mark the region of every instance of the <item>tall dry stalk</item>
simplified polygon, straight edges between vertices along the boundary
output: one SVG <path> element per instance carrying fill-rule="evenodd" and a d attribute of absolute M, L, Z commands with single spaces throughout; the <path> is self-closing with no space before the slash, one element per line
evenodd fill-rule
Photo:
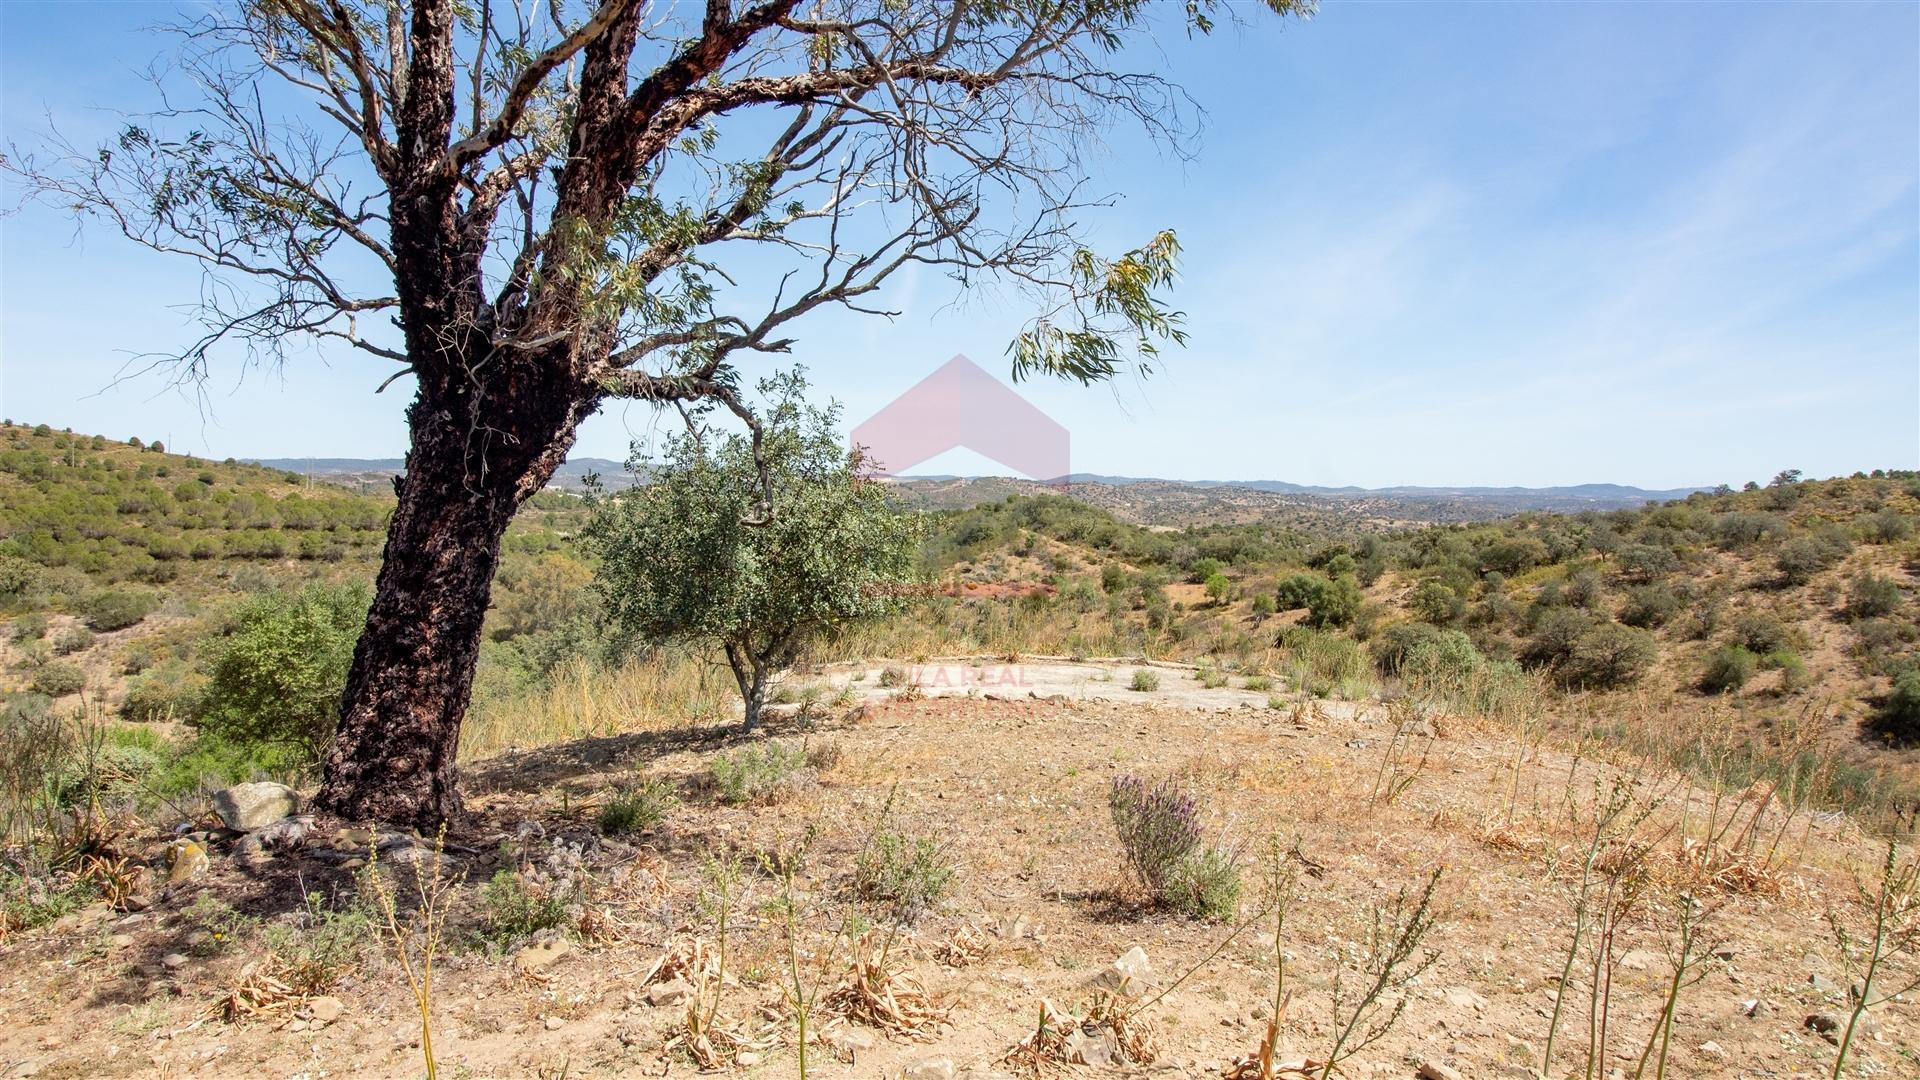
<path fill-rule="evenodd" d="M 1839 1079 L 1864 1015 L 1873 1008 L 1920 989 L 1920 970 L 1897 971 L 1898 966 L 1920 960 L 1920 859 L 1901 860 L 1899 842 L 1890 840 L 1876 880 L 1857 883 L 1858 902 L 1868 913 L 1864 934 L 1854 932 L 1836 910 L 1829 913 L 1829 922 L 1844 962 L 1861 977 L 1850 990 L 1851 1006 L 1830 1076 Z"/>
<path fill-rule="evenodd" d="M 1632 1080 L 1643 1080 L 1650 1058 L 1654 1065 L 1654 1080 L 1664 1080 L 1678 1004 L 1683 992 L 1704 979 L 1709 971 L 1698 948 L 1700 929 L 1714 911 L 1689 894 L 1683 894 L 1675 900 L 1675 927 L 1668 946 L 1668 957 L 1672 970 L 1662 998 L 1662 1006 L 1632 1074 Z"/>
<path fill-rule="evenodd" d="M 1433 897 L 1443 871 L 1435 868 L 1418 891 L 1403 886 L 1389 903 L 1372 907 L 1366 944 L 1356 956 L 1341 955 L 1333 983 L 1331 1019 L 1335 1034 L 1320 1069 L 1321 1080 L 1331 1080 L 1341 1062 L 1383 1038 L 1405 1012 L 1408 986 L 1437 962 L 1440 953 L 1422 944 L 1434 925 Z M 1363 981 L 1357 989 L 1347 984 L 1345 973 L 1349 961 L 1356 962 Z"/>
<path fill-rule="evenodd" d="M 1431 731 L 1410 702 L 1403 699 L 1392 703 L 1388 706 L 1388 720 L 1391 731 L 1368 796 L 1368 809 L 1372 810 L 1383 804 L 1391 804 L 1415 782 L 1424 771 L 1435 741 Z"/>
<path fill-rule="evenodd" d="M 418 1012 L 423 1060 L 426 1080 L 437 1080 L 437 1064 L 433 1048 L 431 1010 L 435 961 L 441 944 L 447 914 L 457 882 L 442 875 L 445 831 L 444 826 L 436 838 L 430 856 L 416 858 L 411 862 L 418 899 L 417 907 L 403 918 L 395 892 L 378 870 L 378 843 L 370 844 L 365 875 L 383 921 L 375 929 L 384 937 L 403 970 Z"/>
<path fill-rule="evenodd" d="M 1585 841 L 1571 911 L 1572 927 L 1555 990 L 1555 1002 L 1542 1055 L 1541 1074 L 1550 1076 L 1555 1049 L 1574 972 L 1597 914 L 1603 910 L 1595 892 L 1607 896 L 1611 877 L 1601 860 L 1619 843 L 1628 842 L 1653 813 L 1655 801 L 1639 797 L 1637 779 L 1620 775 L 1609 785 L 1596 779 L 1594 796 L 1582 830 Z M 1574 774 L 1570 769 L 1568 783 L 1568 811 L 1578 814 L 1576 802 L 1571 795 Z"/>

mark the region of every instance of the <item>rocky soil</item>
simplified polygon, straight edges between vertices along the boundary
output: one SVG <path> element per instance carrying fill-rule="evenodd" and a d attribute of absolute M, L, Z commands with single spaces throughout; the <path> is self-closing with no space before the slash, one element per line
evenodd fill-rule
<path fill-rule="evenodd" d="M 1264 852 L 1278 850 L 1297 885 L 1278 943 L 1290 991 L 1276 1059 L 1315 1059 L 1334 1041 L 1336 976 L 1349 1003 L 1375 908 L 1439 870 L 1430 968 L 1408 987 L 1399 1021 L 1341 1068 L 1351 1077 L 1534 1077 L 1540 1065 L 1568 935 L 1590 801 L 1624 776 L 1651 800 L 1642 898 L 1618 923 L 1602 1076 L 1631 1076 L 1660 1009 L 1677 893 L 1688 888 L 1704 902 L 1701 977 L 1679 1000 L 1668 1076 L 1774 1078 L 1827 1076 L 1852 977 L 1825 923 L 1829 909 L 1853 919 L 1851 878 L 1882 851 L 1842 816 L 1764 810 L 1754 831 L 1776 857 L 1703 879 L 1680 856 L 1680 807 L 1697 834 L 1713 800 L 1675 781 L 1550 749 L 1519 750 L 1509 732 L 1447 718 L 1309 701 L 1268 708 L 1266 693 L 1200 688 L 1189 673 L 1164 668 L 1158 694 L 1129 691 L 1130 668 L 1040 663 L 1006 686 L 879 687 L 882 666 L 828 675 L 863 700 L 787 716 L 753 740 L 726 729 L 640 732 L 506 755 L 468 770 L 472 819 L 441 840 L 290 815 L 238 831 L 216 817 L 143 826 L 121 844 L 152 868 L 123 911 L 101 903 L 0 945 L 0 1076 L 420 1076 L 420 1024 L 402 967 L 368 926 L 348 961 L 306 992 L 284 961 L 320 933 L 311 904 L 345 907 L 362 897 L 367 860 L 388 868 L 402 910 L 414 901 L 415 870 L 457 879 L 432 980 L 432 1045 L 444 1077 L 571 1077 L 798 1074 L 791 963 L 810 1006 L 809 1074 L 824 1077 L 993 1078 L 1042 1074 L 1222 1076 L 1257 1049 L 1273 1016 L 1275 925 L 1196 922 L 1149 905 L 1127 879 L 1106 809 L 1113 777 L 1179 775 L 1200 798 L 1207 840 L 1234 853 L 1246 875 L 1242 914 L 1259 912 Z M 885 911 L 858 899 L 857 866 L 888 806 L 888 828 L 932 838 L 956 872 L 946 896 L 895 937 L 879 930 Z M 712 759 L 765 739 L 809 752 L 809 765 L 768 805 L 723 806 L 706 780 Z M 485 884 L 504 869 L 571 899 L 558 926 L 521 935 L 489 930 Z M 1897 1002 L 1876 1012 L 1853 1054 L 1855 1076 L 1920 1076 L 1915 1007 Z M 664 821 L 624 838 L 603 835 L 596 815 L 614 793 L 648 779 L 678 794 Z M 1554 1076 L 1586 1075 L 1588 972 L 1580 963 L 1555 1048 Z M 740 857 L 732 886 L 716 885 L 729 852 Z M 723 967 L 716 910 L 729 911 Z"/>

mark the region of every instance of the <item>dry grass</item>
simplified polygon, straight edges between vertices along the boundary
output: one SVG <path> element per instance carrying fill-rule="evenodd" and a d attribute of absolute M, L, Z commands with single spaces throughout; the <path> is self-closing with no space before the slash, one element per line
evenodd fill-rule
<path fill-rule="evenodd" d="M 737 690 L 731 678 L 700 658 L 680 653 L 660 653 L 611 670 L 582 660 L 559 667 L 546 690 L 526 696 L 477 704 L 462 728 L 461 755 L 464 760 L 484 758 L 511 748 L 529 748 L 630 732 L 673 729 L 734 718 L 738 712 Z"/>

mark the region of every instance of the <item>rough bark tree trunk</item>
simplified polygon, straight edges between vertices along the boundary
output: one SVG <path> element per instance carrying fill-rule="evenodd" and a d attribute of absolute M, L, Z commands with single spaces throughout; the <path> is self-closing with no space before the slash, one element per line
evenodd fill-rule
<path fill-rule="evenodd" d="M 750 733 L 757 728 L 765 703 L 768 665 L 747 648 L 729 643 L 725 648 L 729 665 L 735 676 L 743 701 L 743 731 Z"/>
<path fill-rule="evenodd" d="M 502 537 L 520 502 L 543 487 L 572 445 L 578 421 L 593 408 L 569 388 L 531 385 L 504 371 L 489 387 L 426 379 L 409 413 L 413 440 L 389 529 L 373 602 L 352 661 L 336 737 L 326 756 L 318 808 L 348 819 L 430 828 L 459 817 L 457 753 Z M 477 428 L 468 420 L 480 414 L 514 426 Z"/>

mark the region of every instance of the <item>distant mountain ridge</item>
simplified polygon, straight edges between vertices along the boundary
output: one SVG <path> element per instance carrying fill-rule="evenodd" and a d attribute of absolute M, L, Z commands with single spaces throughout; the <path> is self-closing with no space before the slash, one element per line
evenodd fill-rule
<path fill-rule="evenodd" d="M 1280 493 L 1338 496 L 1365 496 L 1407 499 L 1503 498 L 1559 500 L 1592 500 L 1612 506 L 1636 506 L 1646 501 L 1664 501 L 1683 498 L 1697 491 L 1709 490 L 1711 485 L 1670 489 L 1644 489 L 1628 485 L 1597 483 L 1541 487 L 1468 485 L 1462 486 L 1429 486 L 1407 485 L 1373 488 L 1350 485 L 1332 487 L 1271 480 L 1175 480 L 1083 473 L 1069 475 L 1067 483 L 1095 483 L 1117 486 L 1140 484 L 1176 484 L 1198 488 L 1229 487 Z"/>
<path fill-rule="evenodd" d="M 1432 522 L 1486 520 L 1528 511 L 1571 512 L 1620 509 L 1681 498 L 1704 488 L 1647 489 L 1605 482 L 1537 488 L 1478 486 L 1431 487 L 1411 485 L 1372 489 L 1355 486 L 1330 487 L 1279 481 L 1176 480 L 1076 472 L 1061 482 L 1002 477 L 902 476 L 890 480 L 910 502 L 932 509 L 959 509 L 1017 494 L 1064 493 L 1138 523 L 1170 526 L 1305 515 L 1383 527 Z M 380 483 L 403 470 L 403 459 L 315 458 L 252 459 L 258 464 L 363 487 Z M 618 490 L 641 482 L 620 462 L 594 456 L 569 459 L 556 473 L 549 487 L 580 492 L 591 474 L 603 487 Z"/>
<path fill-rule="evenodd" d="M 241 459 L 254 464 L 320 478 L 361 482 L 398 475 L 404 470 L 404 458 L 330 458 L 305 458 Z M 549 486 L 574 491 L 584 489 L 587 475 L 596 475 L 604 487 L 616 489 L 632 486 L 636 481 L 624 463 L 597 457 L 571 458 L 560 466 Z"/>

